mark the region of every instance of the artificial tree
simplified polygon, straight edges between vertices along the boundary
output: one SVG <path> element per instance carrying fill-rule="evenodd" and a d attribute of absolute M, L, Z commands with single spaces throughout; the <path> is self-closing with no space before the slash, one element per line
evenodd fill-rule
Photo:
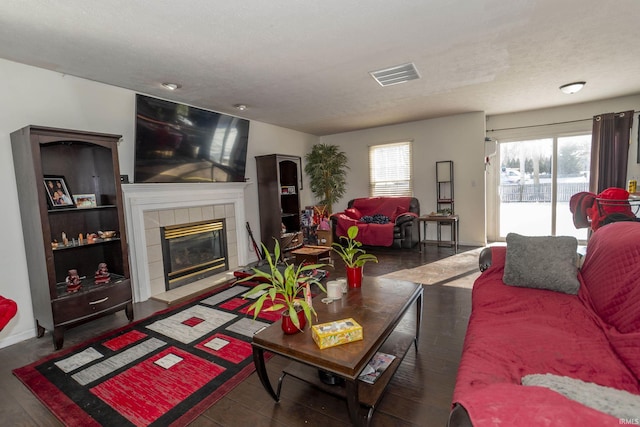
<path fill-rule="evenodd" d="M 305 171 L 309 178 L 311 190 L 319 203 L 327 207 L 327 213 L 331 216 L 333 203 L 337 202 L 346 192 L 346 175 L 348 167 L 348 159 L 345 153 L 339 149 L 337 145 L 321 144 L 315 144 L 312 148 L 311 152 L 307 153 L 305 157 L 306 162 Z"/>

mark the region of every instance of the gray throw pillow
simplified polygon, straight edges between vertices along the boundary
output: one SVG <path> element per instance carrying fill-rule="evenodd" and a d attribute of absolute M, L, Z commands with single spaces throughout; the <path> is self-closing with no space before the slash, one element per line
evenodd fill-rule
<path fill-rule="evenodd" d="M 569 377 L 550 374 L 533 374 L 522 377 L 522 385 L 527 386 L 539 386 L 548 388 L 584 405 L 621 419 L 634 420 L 638 419 L 640 411 L 640 395 L 636 395 L 626 391 L 583 381 Z"/>
<path fill-rule="evenodd" d="M 577 276 L 577 239 L 569 236 L 524 236 L 514 233 L 509 233 L 506 238 L 507 247 L 503 281 L 506 285 L 552 290 L 572 294 L 577 294 L 580 285 Z"/>

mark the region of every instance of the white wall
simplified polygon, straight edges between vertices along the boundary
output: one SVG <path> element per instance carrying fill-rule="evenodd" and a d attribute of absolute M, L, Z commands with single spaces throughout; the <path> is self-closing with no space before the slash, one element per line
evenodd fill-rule
<path fill-rule="evenodd" d="M 133 177 L 134 128 L 135 93 L 129 90 L 106 85 L 0 59 L 0 79 L 4 82 L 3 99 L 0 114 L 0 181 L 4 183 L 4 209 L 0 210 L 0 222 L 3 226 L 3 245 L 0 245 L 0 295 L 15 300 L 18 305 L 18 314 L 0 333 L 0 348 L 35 336 L 35 323 L 32 311 L 24 246 L 18 203 L 10 140 L 10 133 L 27 125 L 39 125 L 124 135 L 119 150 L 121 173 Z M 259 239 L 259 224 L 256 180 L 255 155 L 275 153 L 299 155 L 303 156 L 318 139 L 314 136 L 258 122 L 251 121 L 246 175 L 252 183 L 245 192 L 247 218 Z M 310 203 L 311 193 L 305 189 L 302 194 L 303 203 Z"/>
<path fill-rule="evenodd" d="M 460 215 L 460 243 L 468 245 L 485 245 L 484 184 L 484 153 L 485 115 L 481 111 L 447 117 L 376 128 L 321 137 L 322 143 L 339 145 L 348 156 L 350 169 L 347 177 L 348 187 L 344 198 L 334 205 L 334 213 L 343 210 L 350 199 L 369 196 L 368 147 L 376 144 L 412 140 L 412 147 L 414 196 L 420 201 L 422 215 L 436 210 L 435 161 L 452 160 L 454 164 L 454 180 L 455 212 Z"/>

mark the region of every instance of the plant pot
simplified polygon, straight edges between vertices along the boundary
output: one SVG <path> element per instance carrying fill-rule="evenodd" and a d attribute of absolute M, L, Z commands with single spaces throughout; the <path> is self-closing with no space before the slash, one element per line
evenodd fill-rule
<path fill-rule="evenodd" d="M 297 313 L 300 324 L 300 328 L 296 327 L 296 326 L 291 319 L 289 315 L 289 311 L 285 309 L 282 313 L 282 320 L 281 324 L 283 332 L 286 334 L 294 334 L 303 330 L 306 324 L 306 318 L 303 310 L 301 308 Z"/>
<path fill-rule="evenodd" d="M 357 288 L 361 287 L 362 283 L 363 271 L 363 266 L 359 267 L 346 267 L 347 273 L 347 283 L 350 288 Z"/>

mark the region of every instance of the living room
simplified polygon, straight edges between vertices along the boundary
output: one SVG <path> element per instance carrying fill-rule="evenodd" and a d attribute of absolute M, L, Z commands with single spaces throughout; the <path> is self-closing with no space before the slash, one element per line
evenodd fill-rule
<path fill-rule="evenodd" d="M 342 210 L 350 199 L 367 195 L 369 190 L 367 154 L 368 145 L 408 139 L 413 142 L 415 196 L 421 201 L 422 214 L 435 210 L 436 188 L 434 181 L 436 160 L 451 160 L 455 163 L 456 185 L 456 211 L 461 215 L 460 230 L 461 245 L 482 246 L 486 245 L 486 199 L 485 138 L 488 130 L 539 126 L 554 123 L 582 121 L 601 113 L 640 109 L 640 90 L 635 90 L 592 101 L 512 113 L 488 115 L 483 111 L 471 111 L 448 114 L 431 118 L 318 136 L 255 119 L 251 121 L 246 175 L 248 182 L 244 195 L 246 219 L 256 230 L 259 220 L 254 156 L 276 153 L 283 153 L 304 157 L 314 143 L 338 144 L 350 158 L 347 193 L 334 210 Z M 5 79 L 5 103 L 0 121 L 1 170 L 0 175 L 7 189 L 7 206 L 0 214 L 5 226 L 5 240 L 11 243 L 0 248 L 0 268 L 5 278 L 0 285 L 0 294 L 15 300 L 20 308 L 18 314 L 0 334 L 0 347 L 6 347 L 34 337 L 35 331 L 29 288 L 23 285 L 29 281 L 9 134 L 29 124 L 119 134 L 124 136 L 118 147 L 121 173 L 134 177 L 135 91 L 0 58 L 0 73 Z M 638 125 L 636 120 L 632 133 L 632 142 L 629 152 L 628 176 L 640 176 L 640 167 L 636 161 Z M 314 199 L 308 188 L 307 178 L 303 176 L 305 188 L 302 192 L 302 206 L 314 204 Z M 255 260 L 248 238 L 245 243 L 251 261 Z M 555 91 L 561 82 L 551 82 Z M 171 100 L 171 93 L 163 96 Z"/>
<path fill-rule="evenodd" d="M 367 159 L 367 147 L 372 141 L 383 142 L 409 138 L 414 141 L 414 159 L 427 159 L 423 167 L 415 168 L 414 182 L 427 184 L 415 184 L 415 196 L 421 201 L 423 213 L 435 209 L 435 161 L 440 160 L 454 160 L 456 176 L 456 210 L 463 215 L 460 226 L 461 244 L 482 247 L 485 243 L 484 146 L 485 127 L 506 128 L 585 119 L 603 111 L 621 111 L 639 108 L 640 95 L 631 95 L 602 101 L 521 113 L 488 117 L 482 112 L 462 114 L 446 117 L 320 137 L 255 121 L 251 122 L 247 170 L 248 185 L 245 192 L 247 219 L 256 229 L 259 222 L 257 199 L 255 163 L 249 160 L 258 155 L 283 152 L 304 157 L 315 142 L 340 145 L 350 159 Z M 134 126 L 134 92 L 0 59 L 0 66 L 9 83 L 7 88 L 15 102 L 4 114 L 2 124 L 5 154 L 2 158 L 5 182 L 15 182 L 9 137 L 10 133 L 29 123 L 73 129 L 89 129 L 105 132 L 114 130 L 124 136 L 119 146 L 121 173 L 133 176 Z M 30 314 L 30 297 L 28 288 L 18 288 L 9 284 L 27 282 L 26 261 L 15 248 L 4 248 L 1 257 L 6 275 L 2 293 L 19 302 L 22 310 L 10 331 L 2 331 L 0 342 L 7 346 L 33 336 L 33 320 Z M 351 161 L 349 165 L 347 193 L 336 207 L 336 211 L 344 209 L 348 200 L 368 194 L 368 167 L 366 161 Z M 8 240 L 22 246 L 22 238 L 19 210 L 16 202 L 2 213 Z M 314 203 L 311 192 L 303 190 L 301 203 L 305 206 Z M 640 175 L 638 166 L 630 159 L 629 176 Z M 637 139 L 632 138 L 635 147 Z"/>

